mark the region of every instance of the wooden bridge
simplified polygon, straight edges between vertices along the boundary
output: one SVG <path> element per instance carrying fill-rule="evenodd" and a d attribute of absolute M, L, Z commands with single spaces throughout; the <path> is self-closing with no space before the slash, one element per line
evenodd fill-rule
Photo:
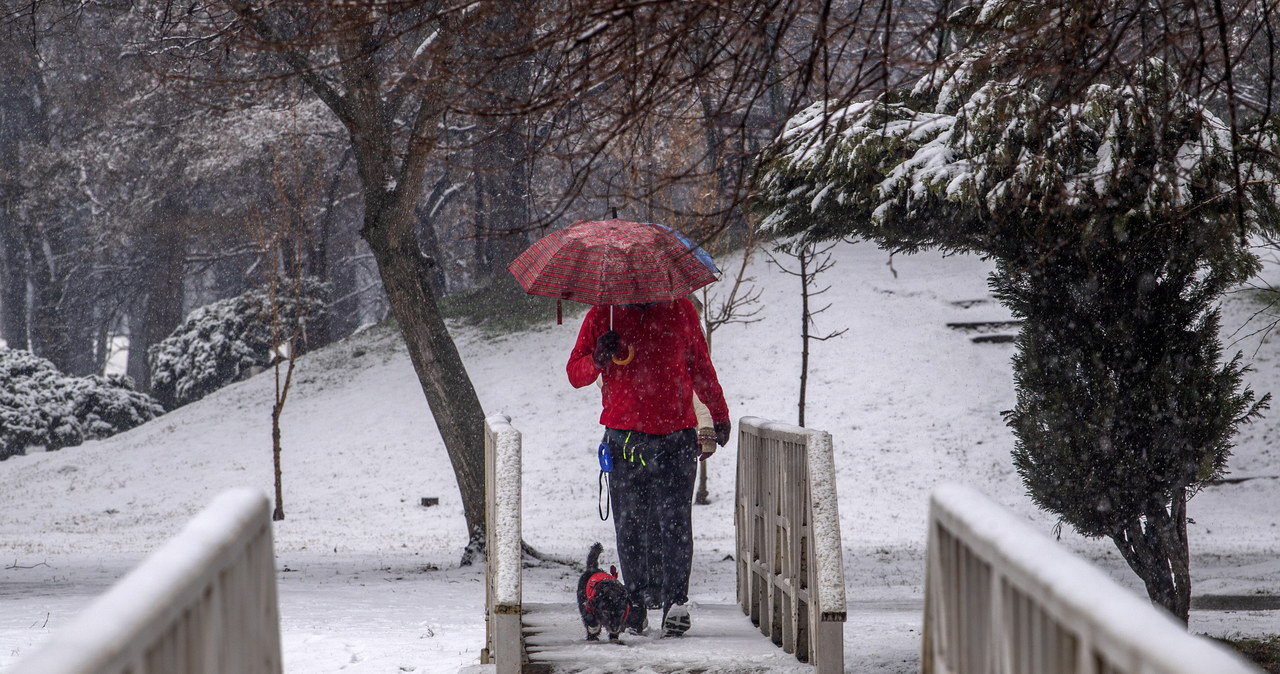
<path fill-rule="evenodd" d="M 846 617 L 843 564 L 831 437 L 826 433 L 749 417 L 740 420 L 735 514 L 738 605 L 697 607 L 697 632 L 656 645 L 652 639 L 627 637 L 628 649 L 584 641 L 577 609 L 572 604 L 524 605 L 521 599 L 521 504 L 520 435 L 505 415 L 486 419 L 487 513 L 487 639 L 481 662 L 494 665 L 498 673 L 604 671 L 698 672 L 707 670 L 742 672 L 816 671 L 823 674 L 844 672 L 843 628 Z"/>
<path fill-rule="evenodd" d="M 844 663 L 845 596 L 831 438 L 827 433 L 751 418 L 741 420 L 735 513 L 738 604 L 697 607 L 698 630 L 679 639 L 632 639 L 626 647 L 582 640 L 576 609 L 570 605 L 530 605 L 522 602 L 520 435 L 504 415 L 486 419 L 489 555 L 486 587 L 486 643 L 481 664 L 466 669 L 498 673 L 615 671 L 676 672 L 834 672 L 859 670 L 858 663 Z M 922 674 L 1261 674 L 1259 670 L 1223 646 L 1192 635 L 1170 617 L 971 488 L 950 485 L 931 495 L 921 657 Z M 281 674 L 282 665 L 269 501 L 262 492 L 240 490 L 223 495 L 185 529 L 7 674 Z"/>

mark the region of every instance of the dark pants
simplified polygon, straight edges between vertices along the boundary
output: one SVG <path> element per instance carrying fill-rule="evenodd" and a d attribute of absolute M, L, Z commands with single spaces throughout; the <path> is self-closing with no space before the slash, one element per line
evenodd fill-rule
<path fill-rule="evenodd" d="M 613 461 L 610 495 L 614 518 L 617 551 L 623 579 L 633 596 L 652 609 L 686 602 L 692 558 L 692 498 L 696 480 L 698 452 L 695 429 L 687 429 L 667 435 L 651 435 L 637 432 L 606 429 L 604 439 L 611 448 Z"/>

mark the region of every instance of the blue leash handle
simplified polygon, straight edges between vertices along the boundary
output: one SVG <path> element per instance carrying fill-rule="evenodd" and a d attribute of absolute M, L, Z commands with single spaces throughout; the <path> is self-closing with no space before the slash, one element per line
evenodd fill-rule
<path fill-rule="evenodd" d="M 606 442 L 601 442 L 598 448 L 598 455 L 601 469 L 599 477 L 599 499 L 598 508 L 601 521 L 607 520 L 610 513 L 610 507 L 609 494 L 610 488 L 609 475 L 612 469 L 612 458 L 609 446 Z"/>
<path fill-rule="evenodd" d="M 612 470 L 613 465 L 612 458 L 609 446 L 606 442 L 601 442 L 598 448 L 598 454 L 601 472 L 610 473 Z"/>

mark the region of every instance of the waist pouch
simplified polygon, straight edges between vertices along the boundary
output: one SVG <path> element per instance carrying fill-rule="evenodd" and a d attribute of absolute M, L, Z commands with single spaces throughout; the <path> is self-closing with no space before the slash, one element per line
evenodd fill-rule
<path fill-rule="evenodd" d="M 651 463 L 686 459 L 690 457 L 697 445 L 696 428 L 685 429 L 664 435 L 656 435 L 640 432 L 606 428 L 603 439 L 612 450 L 614 462 L 625 461 L 645 466 Z"/>

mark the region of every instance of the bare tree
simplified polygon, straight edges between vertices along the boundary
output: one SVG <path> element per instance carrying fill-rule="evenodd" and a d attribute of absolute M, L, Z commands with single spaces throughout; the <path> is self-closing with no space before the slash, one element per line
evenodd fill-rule
<path fill-rule="evenodd" d="M 236 58 L 254 59 L 259 51 L 270 55 L 277 61 L 277 72 L 237 71 L 245 83 L 259 81 L 267 74 L 291 77 L 322 102 L 346 129 L 362 193 L 364 211 L 361 235 L 373 253 L 386 293 L 458 479 L 469 539 L 467 559 L 483 544 L 483 499 L 482 408 L 441 315 L 431 283 L 433 251 L 422 251 L 415 230 L 417 205 L 423 193 L 426 173 L 441 144 L 445 116 L 456 97 L 457 79 L 466 75 L 460 39 L 470 28 L 503 8 L 493 5 L 472 13 L 459 6 L 425 4 L 266 6 L 235 0 L 225 3 L 199 3 L 196 19 L 180 25 L 159 25 L 167 38 L 215 42 L 225 46 L 226 58 L 214 66 L 224 78 L 231 78 Z"/>
<path fill-rule="evenodd" d="M 819 308 L 813 308 L 813 300 L 829 290 L 830 286 L 817 287 L 817 277 L 835 266 L 830 252 L 837 243 L 820 244 L 809 241 L 801 241 L 788 246 L 779 247 L 779 255 L 770 255 L 771 262 L 784 273 L 800 279 L 801 313 L 801 360 L 800 364 L 797 425 L 804 426 L 807 396 L 810 354 L 810 342 L 815 341 L 825 341 L 846 334 L 847 328 L 820 334 L 813 333 L 816 316 L 831 308 L 829 303 Z M 796 260 L 794 265 L 779 260 L 780 255 Z"/>
<path fill-rule="evenodd" d="M 740 252 L 740 261 L 731 278 L 727 279 L 729 286 L 727 292 L 713 293 L 709 285 L 698 292 L 704 331 L 709 352 L 713 352 L 713 334 L 721 327 L 731 324 L 749 324 L 761 320 L 759 315 L 763 308 L 759 303 L 763 290 L 754 285 L 754 278 L 748 275 L 748 267 L 758 245 L 753 226 L 749 222 L 745 242 Z M 699 465 L 698 481 L 693 502 L 698 505 L 710 504 L 708 481 L 708 461 L 702 461 Z M 708 247 L 717 254 L 726 251 L 730 232 L 722 228 L 708 243 Z"/>
<path fill-rule="evenodd" d="M 428 189 L 427 173 L 458 148 L 448 126 L 449 119 L 488 118 L 496 148 L 527 137 L 517 128 L 523 118 L 533 125 L 531 150 L 566 169 L 565 178 L 542 192 L 545 206 L 529 222 L 543 225 L 571 209 L 582 196 L 623 192 L 604 166 L 616 160 L 632 164 L 643 148 L 618 153 L 624 139 L 658 138 L 653 129 L 689 118 L 688 84 L 712 72 L 736 73 L 741 87 L 723 87 L 717 114 L 750 109 L 749 101 L 768 87 L 761 74 L 779 71 L 752 65 L 784 60 L 775 41 L 761 48 L 759 20 L 777 27 L 796 25 L 794 16 L 815 16 L 800 3 L 744 3 L 740 8 L 711 3 L 471 3 L 430 2 L 277 5 L 231 0 L 178 7 L 162 4 L 152 53 L 173 72 L 193 82 L 235 84 L 231 91 L 250 91 L 278 78 L 300 85 L 324 103 L 346 130 L 361 188 L 364 211 L 361 234 L 373 253 L 389 300 L 457 476 L 472 547 L 480 545 L 483 516 L 481 432 L 483 412 L 437 306 L 430 260 L 440 258 L 438 250 L 424 250 L 414 230 L 419 202 Z M 690 70 L 680 56 L 693 42 L 710 38 L 719 47 Z M 505 95 L 494 104 L 494 73 L 510 75 L 517 91 L 528 82 L 528 95 Z M 523 150 L 516 149 L 496 168 L 520 171 Z M 650 193 L 672 183 L 670 170 L 646 183 Z M 484 35 L 497 42 L 478 49 L 471 42 Z M 703 171 L 703 161 L 674 172 Z"/>
<path fill-rule="evenodd" d="M 276 352 L 272 360 L 274 380 L 274 395 L 271 413 L 272 427 L 271 431 L 275 503 L 272 517 L 273 521 L 282 521 L 285 517 L 283 502 L 282 437 L 280 420 L 289 394 L 300 346 L 305 339 L 305 334 L 299 334 L 305 322 L 296 322 L 297 330 L 287 330 L 281 315 L 279 297 L 282 291 L 299 295 L 301 278 L 283 279 L 289 286 L 281 289 L 282 278 L 276 273 L 269 284 L 269 293 L 272 316 L 271 329 Z M 266 250 L 273 261 L 283 254 L 278 237 L 273 237 Z M 283 377 L 281 372 L 282 362 L 285 366 Z M 272 264 L 279 270 L 279 264 Z"/>

